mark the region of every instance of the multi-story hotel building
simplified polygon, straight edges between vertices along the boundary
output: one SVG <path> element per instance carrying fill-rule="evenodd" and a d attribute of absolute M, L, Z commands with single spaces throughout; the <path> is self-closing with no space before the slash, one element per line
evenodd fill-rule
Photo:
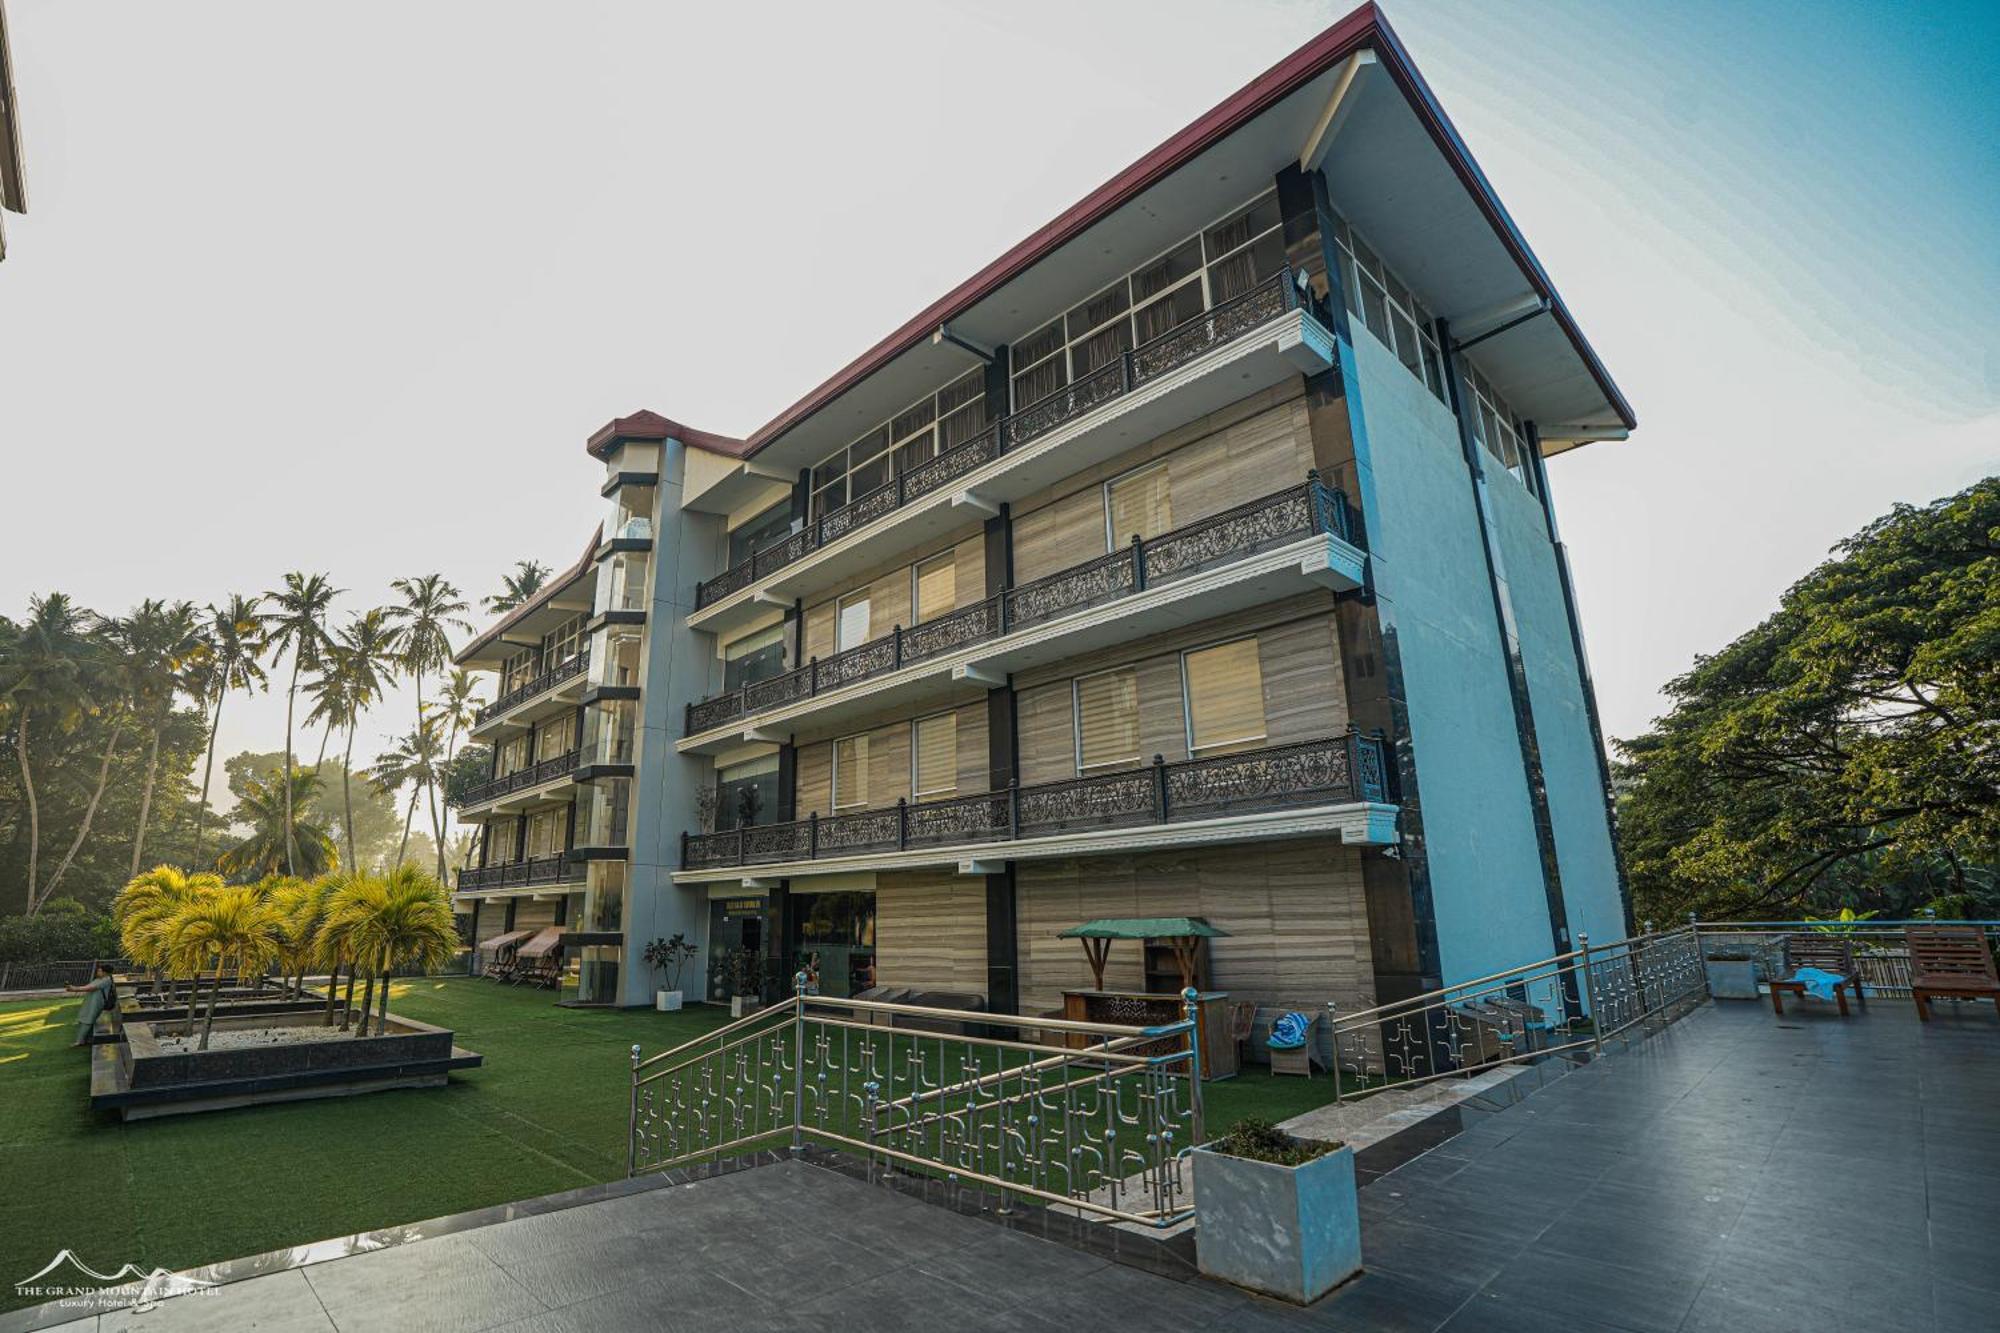
<path fill-rule="evenodd" d="M 1201 916 L 1215 926 L 1204 984 L 1270 1005 L 1369 1004 L 1568 949 L 1579 931 L 1616 939 L 1626 923 L 1603 754 L 1545 460 L 1631 429 L 1632 413 L 1393 32 L 1371 6 L 1348 16 L 932 305 L 746 439 L 720 437 L 641 411 L 590 437 L 608 512 L 579 562 L 460 655 L 499 680 L 475 733 L 496 747 L 495 775 L 459 811 L 483 826 L 482 861 L 458 882 L 480 938 L 549 921 L 566 925 L 585 1001 L 644 1004 L 657 981 L 638 960 L 645 942 L 680 931 L 702 948 L 684 986 L 693 996 L 726 998 L 732 954 L 755 950 L 769 995 L 812 953 L 830 993 L 880 985 L 977 995 L 994 1010 L 1045 1012 L 1092 978 L 1067 928 L 1096 917 Z M 1107 988 L 1160 986 L 1137 946 L 1111 950 Z"/>

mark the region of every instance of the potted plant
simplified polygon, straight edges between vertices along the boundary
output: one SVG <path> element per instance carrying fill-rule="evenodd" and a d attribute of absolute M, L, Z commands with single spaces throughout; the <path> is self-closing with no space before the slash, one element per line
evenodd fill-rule
<path fill-rule="evenodd" d="M 1756 1000 L 1760 998 L 1757 974 L 1758 960 L 1754 954 L 1737 950 L 1719 950 L 1706 955 L 1704 960 L 1710 994 L 1715 999 L 1739 999 Z"/>
<path fill-rule="evenodd" d="M 728 957 L 726 970 L 731 992 L 731 1018 L 741 1018 L 761 1007 L 762 958 L 758 950 L 742 947 L 732 951 Z"/>
<path fill-rule="evenodd" d="M 1345 1145 L 1294 1138 L 1267 1121 L 1248 1118 L 1236 1122 L 1225 1136 L 1192 1151 L 1197 1261 L 1201 1273 L 1300 1304 L 1310 1303 L 1360 1271 L 1362 1263 L 1353 1151 Z"/>
<path fill-rule="evenodd" d="M 666 975 L 666 986 L 655 993 L 656 1009 L 660 1011 L 679 1011 L 683 1006 L 683 993 L 680 988 L 680 976 L 685 965 L 698 951 L 699 947 L 686 940 L 684 933 L 678 932 L 670 938 L 662 939 L 657 938 L 645 947 L 642 958 L 654 972 L 664 971 Z"/>

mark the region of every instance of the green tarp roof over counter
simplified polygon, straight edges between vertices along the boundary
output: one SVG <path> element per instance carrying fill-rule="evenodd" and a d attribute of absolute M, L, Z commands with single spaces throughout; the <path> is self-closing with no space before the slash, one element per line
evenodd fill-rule
<path fill-rule="evenodd" d="M 1188 917 L 1151 917 L 1147 918 L 1103 918 L 1093 920 L 1060 932 L 1059 938 L 1086 938 L 1139 939 L 1187 937 L 1225 938 L 1229 933 L 1215 927 L 1202 918 Z"/>

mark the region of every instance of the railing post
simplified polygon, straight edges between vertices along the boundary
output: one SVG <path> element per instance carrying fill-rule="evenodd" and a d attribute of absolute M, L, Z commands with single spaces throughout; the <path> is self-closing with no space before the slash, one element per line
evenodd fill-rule
<path fill-rule="evenodd" d="M 1712 1000 L 1713 995 L 1706 969 L 1705 950 L 1698 924 L 1698 914 L 1691 910 L 1687 917 L 1689 931 L 1694 950 L 1696 967 L 1701 971 L 1704 994 Z"/>
<path fill-rule="evenodd" d="M 628 1179 L 636 1174 L 639 1068 L 641 1061 L 641 1046 L 635 1042 L 630 1048 L 630 1082 L 628 1116 Z"/>
<path fill-rule="evenodd" d="M 683 829 L 680 834 L 680 860 L 683 868 L 689 868 L 689 857 L 690 835 L 688 831 Z"/>
<path fill-rule="evenodd" d="M 809 813 L 808 859 L 816 859 L 818 846 L 818 834 L 819 812 L 815 810 Z"/>
<path fill-rule="evenodd" d="M 865 1168 L 869 1183 L 873 1184 L 876 1180 L 876 1162 L 874 1152 L 877 1123 L 877 1114 L 879 1083 L 873 1080 L 863 1082 L 863 1106 L 862 1111 L 864 1138 L 867 1145 Z"/>
<path fill-rule="evenodd" d="M 897 812 L 897 850 L 907 849 L 908 817 L 908 798 L 904 797 L 898 799 Z"/>
<path fill-rule="evenodd" d="M 805 1048 L 805 1012 L 808 981 L 806 971 L 802 967 L 794 976 L 794 1098 L 791 1152 L 796 1157 L 804 1151 L 802 1134 L 805 1106 L 806 1057 Z"/>
<path fill-rule="evenodd" d="M 899 624 L 892 626 L 892 666 L 899 669 L 903 662 L 903 627 Z"/>
<path fill-rule="evenodd" d="M 1165 762 L 1162 754 L 1156 753 L 1153 759 L 1153 798 L 1155 822 L 1163 824 L 1167 821 L 1168 811 L 1168 795 Z"/>
<path fill-rule="evenodd" d="M 1602 1053 L 1602 1023 L 1594 975 L 1591 966 L 1591 953 L 1588 934 L 1580 931 L 1577 936 L 1579 955 L 1579 965 L 1583 973 L 1585 994 L 1592 1026 L 1592 1044 L 1594 1053 Z"/>
<path fill-rule="evenodd" d="M 1012 778 L 1009 783 L 1008 791 L 1009 841 L 1019 840 L 1020 827 L 1019 778 Z"/>
<path fill-rule="evenodd" d="M 1010 590 L 1004 588 L 994 596 L 998 604 L 997 620 L 998 628 L 998 636 L 1003 637 L 1009 632 L 1009 614 Z"/>
<path fill-rule="evenodd" d="M 1192 1117 L 1192 1135 L 1190 1148 L 1205 1143 L 1203 1097 L 1201 1082 L 1201 1042 L 1199 993 L 1190 985 L 1182 991 L 1184 1017 L 1188 1023 L 1190 1098 Z"/>
<path fill-rule="evenodd" d="M 1142 591 L 1146 586 L 1146 567 L 1143 540 L 1136 532 L 1132 537 L 1131 549 L 1134 568 L 1134 591 Z"/>

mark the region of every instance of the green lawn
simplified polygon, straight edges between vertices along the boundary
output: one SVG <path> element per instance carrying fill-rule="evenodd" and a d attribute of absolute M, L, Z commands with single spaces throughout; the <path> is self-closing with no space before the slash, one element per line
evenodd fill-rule
<path fill-rule="evenodd" d="M 33 1273 L 65 1245 L 94 1263 L 182 1268 L 614 1179 L 624 1173 L 629 1047 L 636 1041 L 650 1055 L 726 1022 L 722 1011 L 699 1007 L 677 1014 L 557 1009 L 546 995 L 464 980 L 397 982 L 391 999 L 396 1012 L 456 1030 L 458 1043 L 485 1055 L 483 1067 L 454 1075 L 449 1087 L 285 1104 L 127 1124 L 88 1109 L 86 1054 L 69 1048 L 77 1001 L 26 1001 L 0 1005 L 0 1307 L 13 1306 L 12 1282 Z M 1258 1068 L 1206 1088 L 1207 1121 L 1218 1131 L 1243 1114 L 1280 1120 L 1323 1103 L 1333 1094 L 1330 1080 L 1275 1079 Z"/>

